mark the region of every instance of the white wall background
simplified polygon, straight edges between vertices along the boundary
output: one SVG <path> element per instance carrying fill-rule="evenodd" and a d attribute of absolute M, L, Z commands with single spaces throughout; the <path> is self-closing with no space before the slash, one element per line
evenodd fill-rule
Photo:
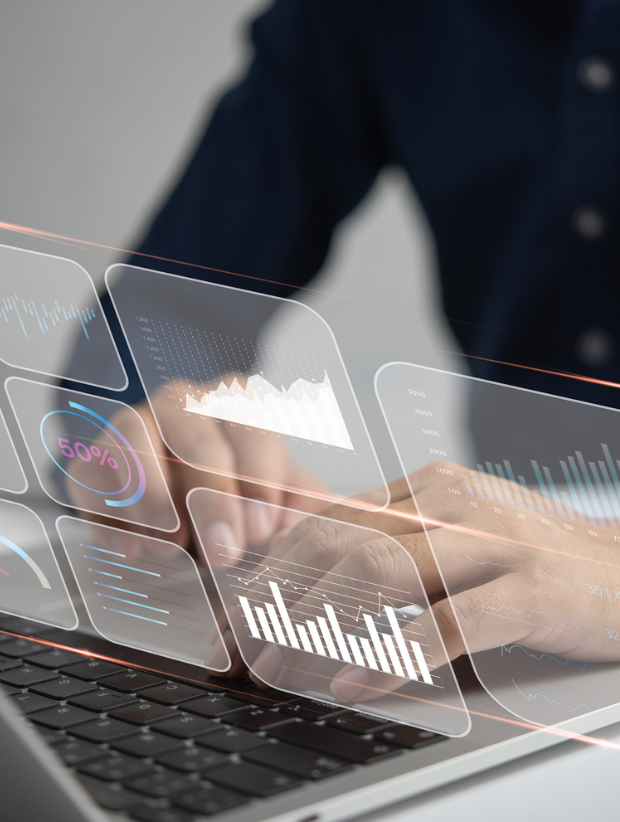
<path fill-rule="evenodd" d="M 268 3 L 261 0 L 126 0 L 4 0 L 0 32 L 0 220 L 117 248 L 132 248 L 180 168 L 210 107 L 242 71 L 249 56 L 244 23 Z M 389 451 L 373 399 L 372 378 L 380 364 L 396 358 L 460 371 L 464 363 L 440 352 L 457 348 L 441 323 L 433 283 L 434 257 L 428 231 L 406 181 L 394 171 L 383 176 L 364 203 L 340 228 L 319 286 L 343 298 L 312 297 L 308 300 L 328 321 L 336 334 L 379 449 Z M 78 259 L 96 279 L 119 255 L 112 250 L 37 240 L 0 230 L 0 241 Z M 284 322 L 280 334 L 290 333 Z"/>

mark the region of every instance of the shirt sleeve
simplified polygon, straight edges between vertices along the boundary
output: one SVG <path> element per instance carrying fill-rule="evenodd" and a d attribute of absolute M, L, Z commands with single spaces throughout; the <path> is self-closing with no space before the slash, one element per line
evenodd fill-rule
<path fill-rule="evenodd" d="M 139 248 L 139 264 L 281 295 L 307 282 L 323 264 L 334 227 L 365 195 L 384 160 L 373 119 L 363 60 L 354 24 L 357 4 L 340 0 L 279 0 L 251 26 L 254 58 L 244 80 L 221 99 L 190 163 Z M 218 269 L 265 281 L 260 287 L 247 280 L 161 261 L 157 257 Z"/>
<path fill-rule="evenodd" d="M 363 53 L 355 27 L 356 4 L 348 0 L 279 0 L 250 27 L 254 56 L 244 80 L 220 100 L 194 154 L 130 263 L 136 265 L 277 296 L 288 296 L 315 276 L 325 259 L 334 227 L 364 197 L 385 160 L 369 89 Z M 239 317 L 231 298 L 212 308 L 217 326 L 235 329 L 242 323 L 245 340 L 255 340 L 267 316 Z M 175 305 L 175 281 L 170 281 L 170 294 L 134 295 L 136 303 L 146 307 L 154 300 L 182 322 L 199 310 L 201 323 L 209 323 L 209 307 Z M 110 325 L 120 331 L 115 317 L 110 317 Z M 136 401 L 141 393 L 134 397 L 130 389 L 127 401 Z"/>

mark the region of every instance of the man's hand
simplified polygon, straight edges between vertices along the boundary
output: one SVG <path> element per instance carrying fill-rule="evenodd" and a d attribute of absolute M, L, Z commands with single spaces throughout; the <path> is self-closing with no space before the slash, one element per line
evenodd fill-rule
<path fill-rule="evenodd" d="M 119 412 L 111 421 L 141 455 L 149 455 L 150 440 L 181 519 L 180 531 L 174 534 L 174 540 L 187 548 L 193 541 L 184 498 L 192 488 L 202 487 L 224 492 L 232 496 L 218 496 L 195 513 L 196 524 L 202 544 L 213 565 L 219 564 L 219 545 L 224 545 L 241 557 L 247 544 L 262 544 L 282 528 L 289 528 L 300 516 L 275 507 L 247 505 L 244 500 L 258 499 L 276 506 L 308 511 L 315 510 L 320 503 L 283 489 L 297 486 L 302 480 L 302 471 L 290 461 L 283 438 L 268 433 L 260 436 L 242 426 L 225 426 L 208 417 L 180 413 L 178 407 L 170 403 L 169 397 L 173 392 L 182 397 L 187 388 L 166 383 L 150 396 L 156 420 L 147 401 Z M 162 512 L 170 507 L 163 488 L 149 482 L 147 474 L 147 489 L 142 499 L 132 506 L 132 516 L 139 522 L 162 528 Z M 86 489 L 70 481 L 68 487 L 77 507 L 92 508 L 92 495 L 88 490 L 93 478 L 100 486 L 112 469 L 91 463 L 81 463 L 79 479 Z M 201 470 L 178 458 L 175 454 L 190 455 L 193 464 L 209 470 Z M 220 383 L 198 387 L 199 392 L 206 392 Z M 107 517 L 96 517 L 99 522 L 112 524 Z M 261 478 L 269 478 L 271 485 L 260 484 Z M 152 530 L 151 535 L 162 537 L 162 533 Z M 119 527 L 132 528 L 123 522 Z"/>
<path fill-rule="evenodd" d="M 430 552 L 417 509 L 404 480 L 392 486 L 392 505 L 385 513 L 369 513 L 335 506 L 322 513 L 329 518 L 385 532 L 396 539 L 414 559 L 433 607 L 414 620 L 424 633 L 433 618 L 441 631 L 447 655 L 436 652 L 430 667 L 438 667 L 468 650 L 473 653 L 517 642 L 533 650 L 579 660 L 597 661 L 620 660 L 620 558 L 610 535 L 601 531 L 593 538 L 591 527 L 568 515 L 564 520 L 506 506 L 474 501 L 464 495 L 455 495 L 449 490 L 457 486 L 461 468 L 451 463 L 432 464 L 410 477 L 419 510 L 427 528 L 441 574 Z M 316 569 L 318 579 L 311 591 L 300 591 L 297 611 L 303 615 L 305 604 L 329 591 L 336 576 L 363 579 L 376 584 L 407 587 L 411 573 L 401 551 L 385 538 L 370 539 L 360 530 L 337 526 L 327 529 L 311 517 L 294 527 L 263 561 L 266 567 L 272 557 Z M 401 679 L 355 666 L 345 666 L 332 681 L 331 690 L 341 702 L 363 701 L 398 686 Z M 291 664 L 291 649 L 271 644 L 251 663 L 255 677 L 286 688 L 288 670 L 299 666 L 299 654 Z M 238 673 L 242 665 L 237 653 L 230 673 Z M 238 617 L 232 608 L 233 625 Z"/>

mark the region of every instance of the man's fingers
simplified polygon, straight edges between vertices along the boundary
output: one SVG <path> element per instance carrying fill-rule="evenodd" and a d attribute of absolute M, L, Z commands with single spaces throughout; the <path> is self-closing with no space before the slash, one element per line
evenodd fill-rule
<path fill-rule="evenodd" d="M 439 602 L 415 619 L 416 629 L 426 636 L 434 635 L 436 625 L 443 639 L 443 648 L 437 643 L 433 648 L 432 658 L 427 659 L 430 674 L 437 668 L 457 658 L 467 651 L 473 653 L 524 640 L 532 631 L 532 627 L 508 615 L 514 613 L 506 603 L 521 601 L 523 594 L 523 581 L 515 574 L 511 574 Z M 331 683 L 331 691 L 341 703 L 357 703 L 375 700 L 399 688 L 408 680 L 360 667 L 350 665 L 342 669 Z"/>

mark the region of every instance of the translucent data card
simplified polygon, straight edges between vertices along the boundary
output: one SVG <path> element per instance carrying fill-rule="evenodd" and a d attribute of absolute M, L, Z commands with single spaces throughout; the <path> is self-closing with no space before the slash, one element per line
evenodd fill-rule
<path fill-rule="evenodd" d="M 395 443 L 480 681 L 497 701 L 522 719 L 544 725 L 559 723 L 620 702 L 620 415 L 619 411 L 407 364 L 395 363 L 384 366 L 377 374 L 376 389 Z M 459 429 L 469 419 L 471 434 Z"/>
<path fill-rule="evenodd" d="M 0 612 L 14 616 L 22 617 L 63 629 L 74 630 L 79 622 L 44 526 L 38 516 L 24 505 L 0 499 Z"/>
<path fill-rule="evenodd" d="M 190 555 L 176 544 L 69 517 L 59 517 L 56 525 L 94 628 L 106 639 L 124 646 L 157 654 L 164 657 L 204 667 L 205 661 L 209 656 L 212 670 L 214 649 L 224 665 L 215 670 L 225 671 L 230 667 L 230 660 L 221 637 L 196 564 Z"/>
<path fill-rule="evenodd" d="M 71 260 L 0 244 L 0 359 L 9 365 L 48 375 L 115 390 L 123 390 L 127 385 L 127 377 L 91 278 L 81 266 Z M 104 361 L 105 368 L 97 367 Z"/>
<path fill-rule="evenodd" d="M 17 494 L 24 493 L 27 489 L 27 481 L 4 417 L 0 410 L 0 490 Z"/>
<path fill-rule="evenodd" d="M 314 516 L 302 519 L 269 548 L 250 546 L 241 559 L 226 544 L 219 544 L 219 554 L 205 553 L 229 618 L 230 625 L 243 660 L 260 679 L 273 687 L 452 736 L 468 733 L 470 719 L 440 637 L 413 559 L 399 543 L 381 532 L 322 517 Z M 206 489 L 194 489 L 188 496 L 188 506 L 195 525 L 200 506 L 216 507 L 218 497 L 225 503 L 226 494 Z M 246 502 L 258 510 L 267 503 Z"/>
<path fill-rule="evenodd" d="M 88 512 L 167 531 L 175 531 L 179 525 L 179 520 L 143 420 L 134 409 L 121 402 L 13 377 L 4 384 L 43 489 L 56 502 Z"/>
<path fill-rule="evenodd" d="M 198 468 L 315 497 L 363 502 L 376 507 L 385 505 L 389 494 L 334 336 L 322 318 L 302 303 L 129 266 L 112 266 L 105 278 L 165 443 L 178 458 Z M 299 339 L 297 347 L 284 349 L 260 343 L 256 337 L 272 313 L 285 305 L 292 323 L 295 317 L 313 317 L 312 332 Z M 283 471 L 286 459 L 264 459 L 266 453 L 276 454 L 287 453 L 299 470 Z M 217 442 L 232 446 L 236 461 L 217 459 L 224 449 Z"/>

